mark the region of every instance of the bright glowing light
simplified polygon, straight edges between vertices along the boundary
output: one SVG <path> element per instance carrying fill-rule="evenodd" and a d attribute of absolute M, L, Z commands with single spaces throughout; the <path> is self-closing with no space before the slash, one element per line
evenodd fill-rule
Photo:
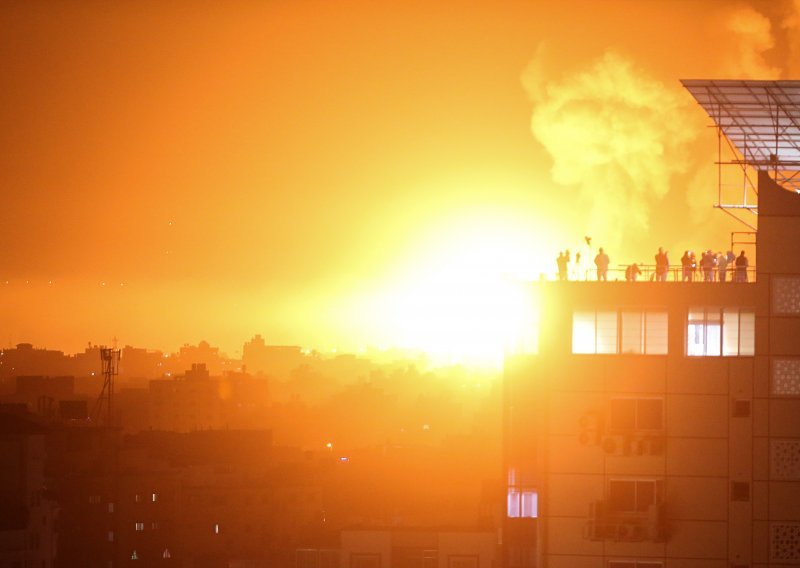
<path fill-rule="evenodd" d="M 374 295 L 360 310 L 369 314 L 391 344 L 404 348 L 423 350 L 437 363 L 455 363 L 498 368 L 502 363 L 504 354 L 509 351 L 534 351 L 536 347 L 538 308 L 532 283 L 545 264 L 543 259 L 537 257 L 538 240 L 527 220 L 516 225 L 507 218 L 496 219 L 490 223 L 485 220 L 486 216 L 482 211 L 482 216 L 474 216 L 454 222 L 425 237 L 417 253 L 381 293 Z"/>

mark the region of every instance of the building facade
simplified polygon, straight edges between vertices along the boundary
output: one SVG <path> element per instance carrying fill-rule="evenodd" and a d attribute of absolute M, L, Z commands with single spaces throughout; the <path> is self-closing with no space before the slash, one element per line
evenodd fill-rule
<path fill-rule="evenodd" d="M 506 365 L 504 409 L 504 475 L 508 482 L 504 504 L 503 561 L 507 567 L 634 568 L 734 568 L 800 565 L 800 245 L 800 195 L 781 188 L 763 171 L 759 173 L 759 219 L 756 282 L 562 282 L 541 284 L 542 326 L 538 354 L 513 358 Z"/>

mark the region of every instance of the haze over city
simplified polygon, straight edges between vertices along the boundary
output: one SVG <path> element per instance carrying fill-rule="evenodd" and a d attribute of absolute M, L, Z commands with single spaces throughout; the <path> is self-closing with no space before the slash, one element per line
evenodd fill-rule
<path fill-rule="evenodd" d="M 680 78 L 780 79 L 800 71 L 800 7 L 796 2 L 640 1 L 539 3 L 523 2 L 305 2 L 147 3 L 3 3 L 1 23 L 2 241 L 0 308 L 4 345 L 26 342 L 74 353 L 91 343 L 140 345 L 169 351 L 204 338 L 234 356 L 247 339 L 260 332 L 270 343 L 355 351 L 364 346 L 417 348 L 446 360 L 497 358 L 499 330 L 520 312 L 508 282 L 554 274 L 557 251 L 579 246 L 587 234 L 610 253 L 612 263 L 650 262 L 658 245 L 678 256 L 684 249 L 724 249 L 735 223 L 710 207 L 716 186 L 716 138 L 707 117 L 679 85 Z"/>

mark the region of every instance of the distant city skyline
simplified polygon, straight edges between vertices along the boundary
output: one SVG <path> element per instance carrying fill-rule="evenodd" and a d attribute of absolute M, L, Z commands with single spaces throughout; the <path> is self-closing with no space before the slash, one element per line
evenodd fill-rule
<path fill-rule="evenodd" d="M 678 82 L 682 77 L 788 79 L 800 73 L 799 11 L 796 1 L 692 2 L 618 0 L 601 4 L 577 0 L 563 3 L 493 2 L 236 2 L 194 9 L 189 3 L 113 4 L 4 2 L 0 10 L 0 60 L 5 70 L 0 91 L 2 220 L 0 227 L 0 343 L 28 342 L 75 351 L 88 342 L 146 344 L 163 349 L 204 338 L 232 353 L 240 339 L 261 332 L 273 342 L 353 351 L 366 345 L 420 348 L 440 358 L 497 358 L 497 330 L 509 322 L 506 277 L 534 279 L 554 271 L 557 251 L 580 246 L 587 234 L 610 255 L 612 264 L 650 261 L 660 245 L 678 257 L 684 249 L 725 249 L 736 223 L 711 208 L 716 188 L 715 137 L 704 114 Z"/>

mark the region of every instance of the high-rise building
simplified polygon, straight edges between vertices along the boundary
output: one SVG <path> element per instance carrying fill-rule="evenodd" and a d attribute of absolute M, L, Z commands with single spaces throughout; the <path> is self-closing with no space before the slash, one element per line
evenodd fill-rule
<path fill-rule="evenodd" d="M 800 81 L 697 81 L 684 83 L 740 153 L 742 164 L 757 169 L 757 267 L 733 274 L 735 281 L 546 282 L 538 284 L 542 310 L 538 352 L 508 359 L 504 390 L 504 474 L 506 481 L 502 538 L 504 565 L 509 568 L 752 568 L 800 565 L 800 195 L 792 180 L 800 169 Z"/>

